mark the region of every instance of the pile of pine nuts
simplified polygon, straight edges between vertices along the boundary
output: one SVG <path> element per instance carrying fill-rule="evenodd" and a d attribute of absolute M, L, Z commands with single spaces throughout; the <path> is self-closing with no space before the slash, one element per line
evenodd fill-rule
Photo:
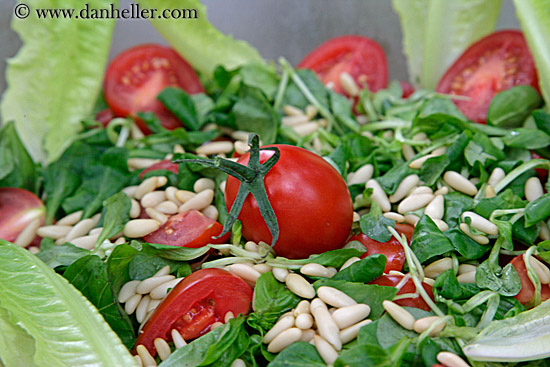
<path fill-rule="evenodd" d="M 318 113 L 318 109 L 312 105 L 307 105 L 304 111 L 294 106 L 288 105 L 283 105 L 283 112 L 287 115 L 281 118 L 281 123 L 284 126 L 289 127 L 300 136 L 303 137 L 313 133 L 321 127 L 326 127 L 328 122 L 324 119 L 320 119 L 314 120 Z"/>

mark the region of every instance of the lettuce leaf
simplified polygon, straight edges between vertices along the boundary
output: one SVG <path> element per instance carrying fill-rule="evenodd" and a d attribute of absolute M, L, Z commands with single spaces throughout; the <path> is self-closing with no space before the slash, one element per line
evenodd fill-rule
<path fill-rule="evenodd" d="M 258 51 L 244 41 L 234 40 L 231 36 L 223 34 L 210 23 L 207 18 L 206 7 L 197 0 L 165 0 L 161 2 L 154 0 L 138 0 L 137 2 L 145 8 L 156 8 L 161 13 L 166 9 L 196 9 L 196 18 L 190 19 L 163 19 L 153 18 L 149 20 L 170 44 L 176 50 L 197 70 L 211 77 L 217 66 L 222 65 L 225 69 L 230 70 L 249 62 L 264 62 Z"/>
<path fill-rule="evenodd" d="M 550 105 L 550 0 L 514 0 L 517 15 L 528 44 L 534 59 L 538 74 L 540 88 L 548 109 Z"/>
<path fill-rule="evenodd" d="M 33 361 L 37 366 L 136 366 L 135 361 L 116 335 L 105 322 L 95 307 L 64 279 L 36 257 L 26 250 L 2 240 L 0 240 L 0 304 L 0 324 L 4 333 L 4 324 L 8 323 L 12 325 L 0 339 L 0 359 L 4 362 L 16 366 L 17 358 L 28 358 L 13 350 L 17 347 L 32 353 Z M 25 340 L 26 345 L 12 344 L 17 340 Z M 34 347 L 30 340 L 34 338 Z"/>
<path fill-rule="evenodd" d="M 80 121 L 91 113 L 101 87 L 115 19 L 39 19 L 32 9 L 39 8 L 56 8 L 57 2 L 50 0 L 29 0 L 25 2 L 31 8 L 29 17 L 25 19 L 13 19 L 12 26 L 23 41 L 23 45 L 15 57 L 9 60 L 6 76 L 8 87 L 3 97 L 0 107 L 1 117 L 4 123 L 14 120 L 18 134 L 35 162 L 53 162 L 71 142 L 73 137 L 80 130 Z M 108 8 L 114 2 L 110 0 L 88 0 L 90 8 Z"/>
<path fill-rule="evenodd" d="M 408 60 L 409 78 L 414 85 L 432 89 L 436 87 L 439 80 L 447 69 L 464 50 L 471 44 L 494 30 L 499 15 L 501 0 L 458 0 L 454 1 L 442 0 L 393 0 L 393 7 L 400 17 L 403 34 L 403 48 Z"/>
<path fill-rule="evenodd" d="M 35 352 L 34 340 L 24 329 L 11 322 L 8 312 L 0 306 L 0 330 L 2 331 L 0 334 L 0 366 L 13 367 L 23 366 L 30 367 L 38 366 L 33 361 L 34 352 Z"/>

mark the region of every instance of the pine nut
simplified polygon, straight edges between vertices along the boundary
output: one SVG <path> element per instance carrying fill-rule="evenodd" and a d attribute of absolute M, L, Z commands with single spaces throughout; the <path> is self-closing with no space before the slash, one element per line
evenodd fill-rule
<path fill-rule="evenodd" d="M 65 241 L 72 243 L 74 246 L 90 250 L 95 248 L 95 244 L 99 236 L 99 234 L 95 234 L 97 235 L 89 235 L 80 237 L 73 239 L 70 241 Z"/>
<path fill-rule="evenodd" d="M 423 283 L 425 283 L 432 286 L 432 288 L 435 283 L 435 280 L 431 278 L 425 277 L 423 279 Z"/>
<path fill-rule="evenodd" d="M 528 201 L 531 202 L 535 200 L 544 195 L 544 190 L 541 183 L 540 179 L 537 177 L 531 177 L 526 181 L 525 186 L 525 196 Z"/>
<path fill-rule="evenodd" d="M 179 349 L 187 344 L 186 342 L 181 335 L 176 329 L 172 329 L 171 334 L 174 345 L 177 348 L 175 349 Z"/>
<path fill-rule="evenodd" d="M 170 186 L 165 189 L 165 193 L 166 197 L 169 201 L 173 203 L 178 207 L 182 204 L 176 197 L 176 193 L 178 190 L 177 188 L 173 186 Z"/>
<path fill-rule="evenodd" d="M 129 315 L 131 315 L 136 309 L 140 302 L 142 298 L 142 294 L 134 294 L 133 296 L 128 299 L 125 303 L 125 308 L 124 306 L 125 312 Z"/>
<path fill-rule="evenodd" d="M 441 232 L 444 232 L 449 229 L 449 227 L 447 223 L 440 219 L 432 219 L 438 228 Z"/>
<path fill-rule="evenodd" d="M 136 351 L 140 357 L 142 362 L 143 366 L 148 367 L 153 367 L 157 366 L 157 364 L 155 360 L 151 355 L 150 353 L 144 345 L 141 344 L 136 347 Z"/>
<path fill-rule="evenodd" d="M 244 246 L 245 250 L 253 252 L 258 252 L 259 249 L 257 244 L 255 242 L 251 241 L 247 241 Z"/>
<path fill-rule="evenodd" d="M 544 284 L 550 284 L 550 269 L 544 264 L 536 258 L 532 256 L 531 255 L 529 259 L 532 267 L 533 267 L 537 274 L 541 283 Z"/>
<path fill-rule="evenodd" d="M 340 74 L 340 84 L 344 90 L 350 97 L 354 97 L 358 96 L 359 92 L 359 87 L 353 78 L 349 73 L 345 72 L 344 72 Z"/>
<path fill-rule="evenodd" d="M 470 365 L 457 355 L 451 352 L 444 351 L 437 353 L 436 359 L 442 364 L 449 367 L 470 367 Z"/>
<path fill-rule="evenodd" d="M 192 198 L 183 203 L 179 208 L 179 212 L 182 213 L 194 209 L 199 211 L 204 209 L 211 204 L 214 197 L 214 191 L 210 189 L 205 189 L 207 190 L 202 191 Z"/>
<path fill-rule="evenodd" d="M 211 155 L 225 153 L 231 153 L 233 149 L 233 144 L 229 141 L 213 141 L 200 146 L 196 149 L 196 153 L 208 156 Z"/>
<path fill-rule="evenodd" d="M 252 268 L 262 274 L 265 273 L 272 271 L 273 268 L 271 266 L 261 263 L 263 264 L 256 264 L 252 266 Z"/>
<path fill-rule="evenodd" d="M 62 225 L 49 225 L 47 226 L 43 226 L 37 229 L 36 233 L 41 237 L 46 237 L 54 239 L 58 239 L 66 236 L 70 231 L 73 227 L 72 226 Z"/>
<path fill-rule="evenodd" d="M 257 279 L 260 277 L 261 273 L 254 269 L 250 266 L 240 263 L 230 265 L 226 267 L 230 272 L 246 281 L 253 282 L 251 283 L 256 283 Z"/>
<path fill-rule="evenodd" d="M 319 354 L 323 360 L 327 365 L 332 365 L 337 360 L 338 356 L 338 352 L 333 348 L 331 344 L 326 341 L 325 339 L 318 335 L 313 335 L 313 341 L 315 346 Z"/>
<path fill-rule="evenodd" d="M 444 146 L 439 148 L 438 148 L 433 151 L 432 154 L 435 156 L 440 156 L 445 154 L 447 148 Z"/>
<path fill-rule="evenodd" d="M 166 200 L 165 192 L 163 191 L 153 191 L 145 194 L 140 201 L 141 206 L 145 208 L 149 208 L 154 207 Z"/>
<path fill-rule="evenodd" d="M 397 209 L 398 213 L 404 214 L 406 213 L 415 211 L 422 208 L 432 201 L 434 197 L 432 194 L 420 194 L 418 195 L 410 196 L 401 201 Z"/>
<path fill-rule="evenodd" d="M 234 314 L 232 313 L 234 312 L 228 311 L 224 316 L 224 323 L 228 323 L 229 321 L 230 320 L 235 318 Z"/>
<path fill-rule="evenodd" d="M 299 125 L 306 123 L 311 120 L 303 113 L 300 115 L 286 116 L 282 117 L 281 122 L 282 125 L 289 126 L 293 127 Z"/>
<path fill-rule="evenodd" d="M 213 330 L 220 327 L 224 325 L 224 324 L 225 323 L 217 321 L 219 322 L 213 322 L 215 323 L 211 324 L 210 329 Z"/>
<path fill-rule="evenodd" d="M 185 151 L 183 147 L 179 144 L 175 144 L 173 148 L 173 153 L 183 153 L 181 154 L 185 153 Z"/>
<path fill-rule="evenodd" d="M 121 191 L 126 194 L 129 198 L 133 198 L 137 189 L 138 186 L 136 185 L 132 185 L 134 186 L 129 186 L 122 189 Z"/>
<path fill-rule="evenodd" d="M 456 190 L 470 196 L 474 196 L 477 192 L 477 188 L 466 178 L 458 173 L 453 171 L 447 171 L 443 176 L 443 180 L 451 187 Z"/>
<path fill-rule="evenodd" d="M 143 363 L 140 356 L 136 354 L 136 355 L 133 356 L 133 358 L 136 362 L 138 366 L 139 367 L 144 367 L 143 364 Z"/>
<path fill-rule="evenodd" d="M 246 131 L 237 130 L 230 133 L 231 137 L 236 140 L 240 140 L 246 142 L 248 141 L 248 138 L 250 134 L 250 132 Z"/>
<path fill-rule="evenodd" d="M 313 287 L 306 279 L 299 275 L 294 273 L 291 273 L 286 276 L 285 281 L 286 287 L 292 292 L 300 297 L 304 298 L 311 299 L 315 296 L 315 291 Z"/>
<path fill-rule="evenodd" d="M 305 275 L 313 276 L 318 277 L 323 277 L 328 278 L 330 274 L 330 273 L 326 267 L 320 264 L 314 263 L 309 263 L 304 265 L 300 268 L 300 272 Z"/>
<path fill-rule="evenodd" d="M 351 257 L 341 266 L 339 270 L 341 271 L 346 268 L 350 266 L 354 263 L 361 260 L 359 257 Z"/>
<path fill-rule="evenodd" d="M 505 176 L 506 175 L 503 169 L 499 167 L 496 167 L 492 172 L 488 180 L 488 184 L 493 187 L 495 187 Z"/>
<path fill-rule="evenodd" d="M 286 115 L 291 116 L 297 116 L 304 115 L 304 112 L 300 109 L 294 106 L 290 105 L 284 105 L 283 107 L 283 111 Z"/>
<path fill-rule="evenodd" d="M 353 325 L 366 318 L 370 313 L 370 307 L 366 304 L 357 304 L 348 306 L 337 309 L 332 315 L 334 320 L 340 329 L 343 329 Z"/>
<path fill-rule="evenodd" d="M 544 241 L 549 240 L 550 240 L 550 229 L 547 224 L 546 222 L 542 221 L 540 222 L 541 226 L 539 236 L 540 239 Z"/>
<path fill-rule="evenodd" d="M 296 327 L 292 327 L 282 332 L 278 335 L 269 343 L 267 347 L 267 351 L 271 353 L 277 353 L 281 351 L 293 343 L 300 340 L 302 336 L 302 330 Z"/>
<path fill-rule="evenodd" d="M 89 233 L 92 228 L 96 225 L 95 221 L 90 218 L 87 218 L 77 223 L 65 237 L 65 238 L 67 242 L 71 242 L 71 240 L 77 238 L 77 237 L 81 237 Z"/>
<path fill-rule="evenodd" d="M 126 223 L 123 232 L 126 237 L 133 238 L 138 238 L 143 237 L 157 230 L 160 226 L 159 221 L 152 219 L 133 219 Z"/>
<path fill-rule="evenodd" d="M 435 191 L 434 194 L 436 196 L 441 195 L 445 195 L 449 193 L 449 188 L 447 186 L 443 186 Z"/>
<path fill-rule="evenodd" d="M 295 322 L 296 327 L 297 327 L 303 330 L 308 329 L 310 329 L 313 325 L 313 318 L 311 314 L 307 313 L 302 313 L 298 315 L 297 316 Z"/>
<path fill-rule="evenodd" d="M 134 170 L 147 168 L 159 162 L 160 161 L 159 159 L 143 158 L 130 158 L 127 160 L 127 164 L 129 168 Z"/>
<path fill-rule="evenodd" d="M 148 295 L 144 295 L 146 296 L 143 296 L 137 307 L 135 311 L 136 313 L 136 319 L 138 323 L 142 323 L 144 320 L 147 314 L 147 309 L 151 300 L 150 296 Z"/>
<path fill-rule="evenodd" d="M 342 343 L 342 344 L 346 344 L 356 338 L 361 328 L 362 327 L 372 322 L 372 320 L 368 320 L 368 319 L 360 322 L 356 324 L 343 329 L 339 332 L 339 337 Z"/>
<path fill-rule="evenodd" d="M 309 122 L 302 124 L 297 125 L 293 127 L 295 132 L 302 137 L 306 136 L 313 133 L 319 128 L 319 124 L 317 122 L 311 121 L 313 122 Z"/>
<path fill-rule="evenodd" d="M 415 134 L 412 139 L 415 141 L 425 141 L 427 143 L 431 142 L 430 141 L 427 136 L 426 133 L 422 132 Z"/>
<path fill-rule="evenodd" d="M 426 186 L 420 186 L 416 188 L 408 195 L 409 197 L 417 195 L 426 194 L 433 194 L 433 190 L 430 187 Z"/>
<path fill-rule="evenodd" d="M 151 299 L 147 308 L 147 313 L 150 313 L 155 310 L 162 301 L 161 299 Z"/>
<path fill-rule="evenodd" d="M 36 236 L 38 228 L 41 226 L 41 218 L 36 218 L 29 223 L 20 233 L 17 237 L 13 243 L 21 247 L 27 247 L 33 241 Z"/>
<path fill-rule="evenodd" d="M 134 219 L 139 217 L 141 212 L 141 207 L 138 201 L 134 199 L 131 199 L 131 207 L 129 215 L 130 213 L 130 218 Z"/>
<path fill-rule="evenodd" d="M 155 209 L 151 207 L 145 209 L 146 214 L 152 219 L 156 220 L 161 225 L 165 224 L 167 222 L 168 218 L 167 216 Z"/>
<path fill-rule="evenodd" d="M 415 157 L 416 153 L 412 147 L 410 145 L 406 144 L 402 144 L 402 154 L 405 161 L 409 161 Z"/>
<path fill-rule="evenodd" d="M 366 184 L 366 188 L 369 188 L 373 190 L 371 197 L 373 201 L 375 201 L 381 208 L 383 212 L 387 212 L 391 210 L 391 205 L 389 200 L 386 194 L 378 182 L 373 179 L 369 179 Z"/>
<path fill-rule="evenodd" d="M 431 158 L 435 157 L 435 155 L 431 154 L 429 154 L 422 157 L 416 159 L 409 163 L 409 168 L 414 169 L 421 169 L 424 162 Z"/>
<path fill-rule="evenodd" d="M 327 267 L 328 273 L 329 271 L 329 275 L 328 277 L 330 278 L 335 275 L 338 271 L 336 268 L 332 267 Z"/>
<path fill-rule="evenodd" d="M 407 310 L 393 302 L 386 300 L 383 303 L 383 307 L 394 320 L 400 325 L 404 328 L 408 330 L 413 330 L 413 326 L 415 321 L 415 319 Z"/>
<path fill-rule="evenodd" d="M 321 299 L 317 298 L 312 301 L 310 308 L 311 312 L 314 317 L 317 328 L 318 333 L 337 350 L 341 350 L 342 346 L 341 341 L 339 337 L 339 329 L 337 325 L 328 310 L 324 302 Z"/>
<path fill-rule="evenodd" d="M 156 338 L 154 341 L 154 345 L 161 360 L 163 361 L 169 358 L 171 354 L 170 346 L 168 344 L 164 339 L 160 338 Z"/>
<path fill-rule="evenodd" d="M 308 342 L 312 341 L 313 338 L 316 334 L 315 330 L 312 329 L 302 330 L 302 339 L 301 337 L 300 341 Z"/>
<path fill-rule="evenodd" d="M 119 291 L 118 300 L 120 303 L 124 303 L 134 295 L 136 294 L 136 289 L 140 282 L 139 280 L 133 280 L 124 284 Z"/>
<path fill-rule="evenodd" d="M 209 178 L 200 178 L 194 183 L 193 190 L 197 193 L 198 193 L 207 189 L 215 190 L 216 186 L 215 181 Z"/>
<path fill-rule="evenodd" d="M 313 105 L 309 104 L 311 105 L 307 105 L 305 109 L 306 116 L 311 119 L 315 117 L 318 113 L 318 108 Z"/>
<path fill-rule="evenodd" d="M 57 221 L 56 225 L 73 225 L 79 222 L 81 219 L 83 213 L 82 209 L 78 211 L 74 212 L 64 217 Z"/>
<path fill-rule="evenodd" d="M 157 186 L 158 182 L 158 178 L 155 176 L 146 179 L 137 187 L 134 194 L 134 198 L 138 200 L 142 199 L 144 195 L 155 190 Z"/>
<path fill-rule="evenodd" d="M 355 300 L 343 292 L 333 287 L 321 286 L 317 290 L 318 297 L 325 303 L 335 307 L 344 307 L 358 304 Z"/>
<path fill-rule="evenodd" d="M 395 220 L 395 221 L 399 223 L 403 223 L 405 220 L 404 216 L 398 213 L 394 212 L 386 212 L 388 213 L 384 213 L 383 216 L 389 219 Z"/>
<path fill-rule="evenodd" d="M 463 212 L 461 217 L 464 222 L 467 217 L 471 219 L 470 225 L 478 230 L 490 235 L 498 235 L 498 227 L 493 223 L 476 213 L 469 211 L 465 211 L 467 212 Z"/>
<path fill-rule="evenodd" d="M 430 216 L 431 220 L 438 219 L 442 220 L 444 213 L 444 198 L 442 195 L 438 195 L 433 198 L 433 199 L 426 207 L 424 211 L 424 214 Z"/>
<path fill-rule="evenodd" d="M 294 326 L 295 321 L 295 317 L 291 315 L 286 315 L 288 316 L 281 317 L 274 325 L 264 336 L 262 340 L 264 344 L 268 344 L 278 335 L 282 332 Z"/>
<path fill-rule="evenodd" d="M 285 282 L 286 278 L 289 274 L 289 272 L 287 269 L 283 268 L 278 268 L 274 267 L 272 271 L 274 277 L 280 282 Z"/>
<path fill-rule="evenodd" d="M 210 218 L 216 220 L 218 219 L 219 215 L 218 209 L 213 205 L 209 205 L 201 211 L 205 216 Z"/>
<path fill-rule="evenodd" d="M 420 334 L 429 328 L 434 322 L 438 321 L 442 318 L 438 316 L 429 316 L 416 320 L 413 326 L 413 330 L 418 333 Z M 440 331 L 442 331 L 445 326 L 445 323 L 441 323 L 430 332 L 429 336 L 433 336 L 437 335 Z"/>
<path fill-rule="evenodd" d="M 88 234 L 90 235 L 94 235 L 99 234 L 103 231 L 103 227 L 98 227 L 91 229 Z"/>
<path fill-rule="evenodd" d="M 471 272 L 475 272 L 477 269 L 477 267 L 473 265 L 469 264 L 460 264 L 459 266 L 458 273 L 459 275 Z"/>
<path fill-rule="evenodd" d="M 120 237 L 113 243 L 116 245 L 118 245 L 126 243 L 126 239 L 124 237 Z"/>
<path fill-rule="evenodd" d="M 489 198 L 496 197 L 496 193 L 494 189 L 491 185 L 487 185 L 485 188 L 485 198 Z"/>
<path fill-rule="evenodd" d="M 150 297 L 153 299 L 163 299 L 167 296 L 168 292 L 176 286 L 183 278 L 175 278 L 175 279 L 164 282 L 160 284 L 153 288 L 150 292 Z"/>
<path fill-rule="evenodd" d="M 154 276 L 146 279 L 141 282 L 136 288 L 136 292 L 140 294 L 145 294 L 149 293 L 154 289 L 159 286 L 167 282 L 174 280 L 176 276 L 170 275 L 164 275 L 162 276 Z"/>
<path fill-rule="evenodd" d="M 247 367 L 245 362 L 242 359 L 238 358 L 234 360 L 230 366 L 231 367 Z"/>
<path fill-rule="evenodd" d="M 358 222 L 360 220 L 361 216 L 359 215 L 360 214 L 354 211 L 353 216 L 353 222 Z"/>
<path fill-rule="evenodd" d="M 299 315 L 304 313 L 309 314 L 310 312 L 310 302 L 306 300 L 301 300 L 296 307 L 293 312 L 294 316 L 299 316 Z"/>
<path fill-rule="evenodd" d="M 183 203 L 184 203 L 196 196 L 197 194 L 193 192 L 186 190 L 177 190 L 175 194 L 176 199 L 180 202 Z"/>
<path fill-rule="evenodd" d="M 413 214 L 406 214 L 405 216 L 404 214 L 405 223 L 409 224 L 413 226 L 417 226 L 416 225 L 420 219 L 417 215 Z"/>
<path fill-rule="evenodd" d="M 401 200 L 411 191 L 417 186 L 420 180 L 417 174 L 413 174 L 404 178 L 398 186 L 394 194 L 389 197 L 390 203 L 395 203 Z"/>
<path fill-rule="evenodd" d="M 459 227 L 462 231 L 464 233 L 469 237 L 478 243 L 482 245 L 485 245 L 489 243 L 489 239 L 486 237 L 482 235 L 476 235 L 472 234 L 470 230 L 468 225 L 465 223 L 460 223 Z"/>
<path fill-rule="evenodd" d="M 476 274 L 475 270 L 474 272 L 470 272 L 458 275 L 457 277 L 457 281 L 460 283 L 468 283 L 475 284 L 476 282 L 476 278 L 475 280 Z"/>
<path fill-rule="evenodd" d="M 439 259 L 431 263 L 424 268 L 424 274 L 425 276 L 433 279 L 437 278 L 440 274 L 449 269 L 453 268 L 453 260 L 449 257 L 444 257 L 446 258 Z"/>
<path fill-rule="evenodd" d="M 366 164 L 361 167 L 356 171 L 354 173 L 351 180 L 348 180 L 348 185 L 359 184 L 365 184 L 368 180 L 372 178 L 374 168 L 372 164 Z"/>
<path fill-rule="evenodd" d="M 180 207 L 173 202 L 169 200 L 167 200 L 160 203 L 153 208 L 155 209 L 161 213 L 170 215 L 178 213 L 178 208 Z"/>
<path fill-rule="evenodd" d="M 241 155 L 247 154 L 249 147 L 245 142 L 238 140 L 237 140 L 232 144 L 234 144 L 234 148 L 235 152 Z"/>

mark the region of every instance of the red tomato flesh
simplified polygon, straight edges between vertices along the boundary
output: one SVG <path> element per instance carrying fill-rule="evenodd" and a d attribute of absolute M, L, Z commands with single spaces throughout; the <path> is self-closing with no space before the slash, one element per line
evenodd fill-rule
<path fill-rule="evenodd" d="M 517 85 L 530 85 L 538 90 L 538 80 L 534 62 L 522 33 L 516 30 L 504 30 L 492 34 L 483 38 L 472 45 L 454 62 L 441 79 L 436 89 L 438 92 L 469 97 L 469 100 L 454 100 L 455 104 L 470 120 L 480 123 L 485 123 L 490 102 L 497 93 Z"/>
<path fill-rule="evenodd" d="M 142 180 L 146 173 L 157 170 L 167 170 L 172 172 L 176 174 L 178 174 L 179 170 L 179 166 L 177 163 L 173 163 L 169 160 L 161 160 L 160 162 L 156 163 L 149 167 L 144 169 L 140 174 L 139 177 Z"/>
<path fill-rule="evenodd" d="M 226 313 L 231 311 L 235 316 L 248 313 L 252 299 L 252 290 L 245 281 L 225 270 L 213 268 L 198 270 L 185 278 L 174 288 L 156 309 L 140 331 L 135 345 L 144 345 L 154 357 L 155 353 L 154 340 L 159 337 L 171 342 L 171 329 L 177 329 L 185 340 L 194 339 L 208 332 L 213 322 L 223 321 Z"/>
<path fill-rule="evenodd" d="M 222 233 L 223 227 L 220 223 L 196 210 L 190 210 L 185 212 L 171 216 L 166 223 L 159 227 L 160 228 L 144 237 L 144 240 L 149 243 L 156 243 L 160 244 L 184 247 L 197 248 L 202 247 L 208 244 L 218 244 L 227 242 L 231 234 L 227 233 L 219 239 L 212 238 Z"/>
<path fill-rule="evenodd" d="M 35 195 L 31 192 L 20 188 L 2 187 L 0 190 L 0 238 L 6 241 L 13 242 L 17 239 L 22 230 L 34 220 L 38 218 L 43 225 L 45 216 L 45 207 L 42 201 Z M 32 243 L 38 245 L 39 243 L 39 237 Z"/>
<path fill-rule="evenodd" d="M 368 86 L 369 90 L 374 92 L 387 87 L 388 77 L 388 67 L 385 53 L 381 46 L 373 40 L 364 36 L 354 35 L 347 35 L 330 39 L 319 46 L 308 54 L 297 66 L 299 68 L 304 68 L 313 70 L 324 84 L 333 83 L 335 91 L 339 93 L 345 92 L 340 83 L 340 75 L 345 72 L 351 75 L 357 84 L 361 87 Z"/>
<path fill-rule="evenodd" d="M 528 276 L 527 271 L 524 260 L 522 255 L 517 255 L 519 256 L 514 257 L 511 262 L 514 267 L 518 273 L 521 283 L 521 289 L 518 294 L 514 296 L 519 302 L 525 305 L 531 302 L 534 296 L 535 290 L 534 286 Z M 544 300 L 550 299 L 550 286 L 545 284 L 541 284 L 541 301 L 546 301 Z"/>
<path fill-rule="evenodd" d="M 269 200 L 277 218 L 280 231 L 279 238 L 274 248 L 277 255 L 289 258 L 305 258 L 312 254 L 317 254 L 342 247 L 350 233 L 353 218 L 353 208 L 351 196 L 345 182 L 339 173 L 321 157 L 302 148 L 286 145 L 276 145 L 281 153 L 279 160 L 265 176 L 264 182 Z M 242 222 L 242 234 L 248 240 L 258 242 L 263 241 L 271 245 L 272 236 L 260 213 L 256 200 L 252 195 L 248 195 L 243 205 L 239 218 Z M 229 210 L 233 206 L 241 182 L 231 176 L 227 178 L 225 202 Z M 264 162 L 275 152 L 263 149 L 260 153 L 260 162 Z M 238 162 L 244 165 L 248 164 L 249 156 L 248 153 L 239 158 Z"/>
<path fill-rule="evenodd" d="M 383 275 L 370 283 L 371 284 L 375 284 L 383 286 L 391 286 L 400 288 L 396 295 L 405 294 L 416 294 L 416 297 L 410 297 L 394 300 L 396 304 L 407 307 L 412 307 L 430 311 L 430 308 L 421 296 L 417 294 L 415 285 L 412 279 L 410 277 L 404 284 L 402 281 L 404 277 L 403 275 L 394 274 L 390 275 Z M 426 283 L 422 283 L 423 287 L 432 300 L 434 299 L 432 286 Z"/>
<path fill-rule="evenodd" d="M 158 94 L 168 86 L 178 87 L 191 94 L 205 92 L 197 75 L 191 66 L 175 51 L 168 47 L 152 44 L 145 44 L 128 49 L 117 56 L 109 65 L 106 72 L 104 86 L 104 95 L 107 102 L 114 115 L 120 117 L 130 116 L 135 118 L 137 113 L 149 111 L 154 112 L 161 121 L 163 126 L 170 130 L 182 126 L 180 121 L 167 110 L 157 98 Z M 144 122 L 139 119 L 135 119 L 137 124 L 144 133 L 151 133 Z"/>

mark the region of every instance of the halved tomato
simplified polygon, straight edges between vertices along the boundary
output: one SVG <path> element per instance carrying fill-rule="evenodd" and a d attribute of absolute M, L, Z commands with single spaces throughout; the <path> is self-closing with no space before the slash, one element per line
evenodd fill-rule
<path fill-rule="evenodd" d="M 373 40 L 364 36 L 354 35 L 345 35 L 328 40 L 309 53 L 296 67 L 301 68 L 312 69 L 319 77 L 324 84 L 333 83 L 335 92 L 341 93 L 345 92 L 340 83 L 340 75 L 344 72 L 350 74 L 358 85 L 362 87 L 366 85 L 370 91 L 375 92 L 386 87 L 388 80 L 388 67 L 385 53 L 381 46 Z"/>
<path fill-rule="evenodd" d="M 511 262 L 518 274 L 520 278 L 521 284 L 521 289 L 519 293 L 514 296 L 519 302 L 525 305 L 529 303 L 533 298 L 535 289 L 533 284 L 529 278 L 526 269 L 524 260 L 522 255 L 517 255 L 519 256 L 514 257 Z M 550 286 L 545 284 L 541 284 L 541 301 L 546 301 L 544 300 L 550 299 Z"/>
<path fill-rule="evenodd" d="M 383 286 L 390 286 L 399 288 L 397 295 L 406 294 L 413 294 L 413 296 L 396 300 L 394 302 L 399 305 L 409 307 L 419 308 L 430 312 L 430 308 L 421 296 L 417 293 L 415 284 L 411 278 L 403 282 L 404 275 L 394 274 L 389 275 L 383 275 L 370 283 L 371 284 L 375 284 Z M 433 301 L 434 298 L 432 286 L 426 283 L 422 283 L 423 287 Z"/>
<path fill-rule="evenodd" d="M 168 86 L 178 87 L 191 94 L 203 92 L 204 90 L 197 75 L 191 66 L 175 51 L 168 47 L 152 44 L 147 44 L 131 48 L 118 55 L 109 65 L 106 72 L 104 86 L 104 97 L 115 116 L 123 117 L 130 116 L 135 118 L 137 113 L 150 111 L 155 113 L 162 123 L 163 127 L 170 129 L 182 126 L 181 122 L 167 110 L 157 98 L 158 94 Z M 137 124 L 144 133 L 151 133 L 141 119 L 135 119 Z"/>
<path fill-rule="evenodd" d="M 45 207 L 42 201 L 35 195 L 31 192 L 20 188 L 2 187 L 0 190 L 0 238 L 13 243 L 26 226 L 30 224 L 33 220 L 38 219 L 43 225 L 45 218 Z M 32 243 L 38 245 L 40 240 L 38 240 Z"/>
<path fill-rule="evenodd" d="M 227 233 L 220 238 L 214 239 L 213 237 L 217 236 L 222 232 L 223 227 L 220 223 L 196 210 L 190 210 L 185 212 L 171 216 L 160 228 L 144 237 L 144 240 L 149 243 L 155 243 L 183 247 L 198 248 L 210 244 L 218 244 L 227 242 L 231 234 Z"/>
<path fill-rule="evenodd" d="M 179 170 L 179 166 L 177 163 L 173 163 L 169 160 L 161 160 L 160 162 L 156 163 L 142 171 L 139 176 L 140 180 L 141 178 L 142 180 L 146 173 L 157 170 L 167 170 L 172 172 L 176 174 L 178 174 Z"/>
<path fill-rule="evenodd" d="M 472 45 L 455 61 L 442 77 L 436 89 L 437 92 L 468 97 L 468 100 L 454 100 L 455 104 L 470 120 L 480 123 L 486 123 L 487 112 L 492 98 L 499 92 L 517 85 L 530 85 L 538 90 L 538 80 L 534 62 L 522 33 L 516 30 L 506 30 L 496 32 L 483 38 Z"/>
<path fill-rule="evenodd" d="M 194 339 L 208 332 L 214 322 L 223 321 L 227 312 L 231 311 L 235 316 L 248 313 L 252 300 L 252 290 L 245 281 L 225 270 L 214 268 L 198 270 L 185 278 L 174 288 L 156 309 L 140 331 L 135 345 L 144 345 L 154 357 L 155 353 L 154 340 L 159 337 L 171 342 L 171 330 L 176 329 L 185 340 Z"/>

